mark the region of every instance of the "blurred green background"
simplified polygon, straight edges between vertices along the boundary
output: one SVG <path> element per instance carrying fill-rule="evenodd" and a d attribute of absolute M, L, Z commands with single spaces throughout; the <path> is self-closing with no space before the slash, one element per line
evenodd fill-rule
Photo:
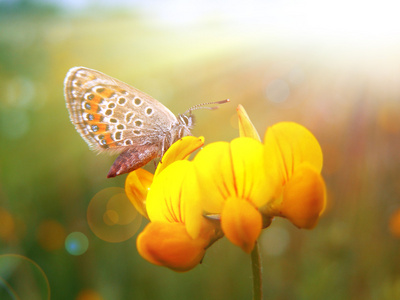
<path fill-rule="evenodd" d="M 242 103 L 262 136 L 268 126 L 280 121 L 295 121 L 309 128 L 320 142 L 324 155 L 323 175 L 328 187 L 328 206 L 317 227 L 313 231 L 299 230 L 286 220 L 276 219 L 260 238 L 264 275 L 264 294 L 267 299 L 400 299 L 400 260 L 399 221 L 392 216 L 400 207 L 400 25 L 396 1 L 278 1 L 156 1 L 0 0 L 0 299 L 45 299 L 51 289 L 51 299 L 99 300 L 122 299 L 251 299 L 252 280 L 249 256 L 223 239 L 209 249 L 202 264 L 187 273 L 180 274 L 144 261 L 136 251 L 134 229 L 115 226 L 102 239 L 88 226 L 87 211 L 93 197 L 107 187 L 124 187 L 125 175 L 110 180 L 105 177 L 115 157 L 92 153 L 70 123 L 63 94 L 63 80 L 70 67 L 83 66 L 99 70 L 128 83 L 153 96 L 177 114 L 198 103 L 232 99 L 216 111 L 198 111 L 194 135 L 204 135 L 207 143 L 219 140 L 230 140 L 238 136 L 236 106 Z M 109 240 L 122 235 L 121 243 Z"/>

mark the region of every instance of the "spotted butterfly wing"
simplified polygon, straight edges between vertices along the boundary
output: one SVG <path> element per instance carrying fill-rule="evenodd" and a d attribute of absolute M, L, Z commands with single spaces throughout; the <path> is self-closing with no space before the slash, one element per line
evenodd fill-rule
<path fill-rule="evenodd" d="M 69 111 L 71 120 L 76 129 L 92 149 L 101 152 L 121 153 L 111 168 L 108 177 L 112 177 L 138 169 L 153 159 L 162 155 L 167 148 L 175 141 L 185 135 L 190 135 L 190 129 L 187 123 L 181 121 L 167 108 L 155 99 L 133 87 L 98 71 L 82 67 L 76 67 L 69 70 L 64 81 L 66 103 Z"/>

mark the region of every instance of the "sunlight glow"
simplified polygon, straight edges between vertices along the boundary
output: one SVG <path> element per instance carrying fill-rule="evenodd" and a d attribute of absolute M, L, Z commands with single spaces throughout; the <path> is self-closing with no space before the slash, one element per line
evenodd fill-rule
<path fill-rule="evenodd" d="M 204 26 L 210 27 L 214 30 L 234 30 L 239 35 L 244 33 L 261 39 L 268 38 L 272 35 L 303 41 L 316 40 L 337 41 L 346 42 L 351 44 L 366 43 L 375 45 L 399 42 L 400 24 L 398 16 L 398 2 L 393 0 L 365 0 L 329 0 L 325 1 L 311 0 L 298 1 L 294 0 L 255 0 L 243 2 L 238 0 L 226 1 L 203 0 L 198 2 L 179 0 L 133 0 L 97 1 L 95 7 L 93 1 L 89 0 L 78 1 L 74 0 L 40 0 L 41 2 L 57 5 L 68 11 L 81 11 L 85 9 L 100 8 L 130 11 L 150 24 L 155 25 L 169 26 L 181 32 Z"/>
<path fill-rule="evenodd" d="M 397 13 L 397 4 L 394 0 L 373 1 L 347 0 L 327 1 L 307 0 L 303 1 L 287 0 L 268 1 L 256 0 L 247 2 L 237 1 L 230 1 L 228 6 L 225 1 L 215 1 L 209 0 L 196 4 L 192 2 L 175 0 L 171 1 L 151 1 L 138 3 L 149 16 L 153 15 L 157 21 L 178 26 L 206 22 L 210 24 L 235 27 L 239 31 L 253 31 L 254 34 L 267 33 L 299 39 L 316 39 L 341 40 L 351 42 L 369 42 L 374 43 L 399 41 L 400 23 Z"/>

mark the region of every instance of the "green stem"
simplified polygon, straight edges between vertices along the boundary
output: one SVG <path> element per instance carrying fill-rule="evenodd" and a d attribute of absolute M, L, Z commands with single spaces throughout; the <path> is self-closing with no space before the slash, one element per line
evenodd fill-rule
<path fill-rule="evenodd" d="M 261 300 L 262 298 L 262 271 L 261 260 L 259 250 L 259 245 L 257 241 L 252 252 L 251 253 L 252 266 L 253 282 L 253 300 Z"/>

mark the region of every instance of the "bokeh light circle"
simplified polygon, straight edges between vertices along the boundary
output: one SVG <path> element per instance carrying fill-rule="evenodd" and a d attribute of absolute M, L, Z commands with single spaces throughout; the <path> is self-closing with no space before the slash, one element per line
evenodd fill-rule
<path fill-rule="evenodd" d="M 270 101 L 276 103 L 281 103 L 287 100 L 290 94 L 290 88 L 287 82 L 281 79 L 275 79 L 270 82 L 267 86 L 265 92 L 266 96 L 269 100 Z"/>
<path fill-rule="evenodd" d="M 29 258 L 20 255 L 12 254 L 8 254 L 4 255 L 0 255 L 0 299 L 4 300 L 27 299 L 50 299 L 50 286 L 46 275 L 39 265 Z M 25 279 L 29 278 L 29 280 Z"/>
<path fill-rule="evenodd" d="M 66 236 L 65 230 L 63 226 L 59 222 L 55 220 L 43 220 L 39 225 L 37 229 L 37 235 L 38 241 L 41 247 L 47 251 L 51 251 L 60 249 L 63 247 Z"/>
<path fill-rule="evenodd" d="M 137 231 L 141 225 L 142 217 L 137 211 L 127 197 L 123 188 L 113 187 L 104 189 L 96 194 L 92 199 L 88 207 L 87 216 L 88 224 L 95 235 L 101 239 L 108 242 L 122 242 L 132 237 Z"/>
<path fill-rule="evenodd" d="M 88 238 L 83 233 L 79 232 L 74 232 L 69 234 L 65 240 L 65 247 L 68 253 L 72 255 L 81 255 L 85 253 L 87 251 L 89 244 Z"/>
<path fill-rule="evenodd" d="M 1 222 L 0 231 L 0 240 L 2 240 L 6 242 L 10 242 L 16 239 L 15 230 L 16 232 L 16 227 L 15 220 L 11 213 L 0 207 L 0 218 Z"/>
<path fill-rule="evenodd" d="M 81 290 L 75 299 L 76 300 L 103 300 L 103 298 L 97 291 L 89 289 L 84 289 L 86 290 Z"/>
<path fill-rule="evenodd" d="M 389 220 L 389 227 L 391 234 L 397 238 L 400 238 L 400 209 L 397 209 L 391 216 Z"/>

